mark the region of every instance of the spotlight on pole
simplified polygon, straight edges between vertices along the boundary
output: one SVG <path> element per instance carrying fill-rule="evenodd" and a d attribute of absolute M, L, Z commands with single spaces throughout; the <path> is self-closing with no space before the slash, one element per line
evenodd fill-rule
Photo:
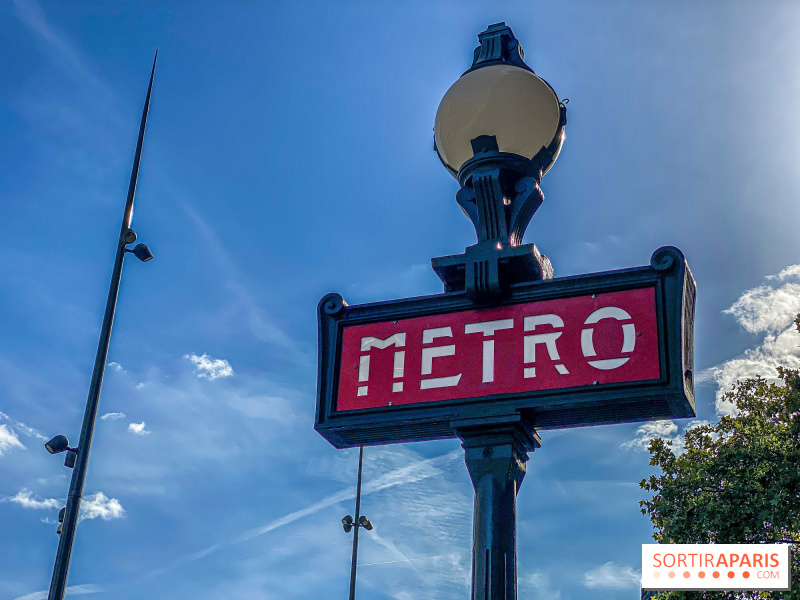
<path fill-rule="evenodd" d="M 154 257 L 151 251 L 147 245 L 143 243 L 139 243 L 131 250 L 126 251 L 132 253 L 142 262 L 147 262 L 153 259 Z"/>
<path fill-rule="evenodd" d="M 59 536 L 61 534 L 63 527 L 63 523 L 65 516 L 66 511 L 66 507 L 63 507 L 59 512 L 58 516 L 58 520 L 59 524 L 56 532 Z"/>
<path fill-rule="evenodd" d="M 344 532 L 349 533 L 352 529 L 354 524 L 353 517 L 350 515 L 346 515 L 341 521 L 343 525 Z"/>
<path fill-rule="evenodd" d="M 361 516 L 359 519 L 359 525 L 368 531 L 370 531 L 373 529 L 373 525 L 369 519 L 365 516 Z"/>
<path fill-rule="evenodd" d="M 69 442 L 67 437 L 63 435 L 57 435 L 45 443 L 45 447 L 50 454 L 57 454 L 69 450 Z"/>
<path fill-rule="evenodd" d="M 77 457 L 78 448 L 70 448 L 68 438 L 63 435 L 57 435 L 47 442 L 45 446 L 48 452 L 52 454 L 58 454 L 65 451 L 67 452 L 64 463 L 68 468 L 74 468 Z"/>

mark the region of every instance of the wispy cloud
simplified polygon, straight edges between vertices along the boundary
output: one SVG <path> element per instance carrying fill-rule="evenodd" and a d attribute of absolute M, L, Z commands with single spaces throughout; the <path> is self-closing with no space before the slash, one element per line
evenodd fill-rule
<path fill-rule="evenodd" d="M 371 281 L 366 285 L 352 284 L 352 291 L 357 294 L 356 301 L 371 301 L 439 293 L 441 289 L 441 284 L 432 270 L 429 263 L 423 264 L 414 264 L 399 272 L 388 274 L 384 277 Z"/>
<path fill-rule="evenodd" d="M 282 349 L 286 357 L 298 362 L 306 362 L 309 356 L 301 349 L 293 338 L 285 333 L 268 313 L 261 308 L 256 297 L 243 282 L 245 278 L 223 243 L 212 228 L 191 205 L 184 203 L 183 208 L 193 222 L 208 248 L 208 253 L 214 260 L 227 288 L 233 295 L 238 313 L 242 313 L 253 336 L 262 342 L 274 345 Z"/>
<path fill-rule="evenodd" d="M 118 499 L 107 497 L 102 491 L 97 493 L 84 496 L 81 505 L 79 520 L 90 520 L 99 518 L 103 520 L 110 520 L 124 517 L 125 511 Z M 14 503 L 27 510 L 47 510 L 60 509 L 64 504 L 63 500 L 52 498 L 39 499 L 35 497 L 34 493 L 26 488 L 22 488 L 16 495 L 2 498 L 0 502 Z"/>
<path fill-rule="evenodd" d="M 59 499 L 49 498 L 41 500 L 35 498 L 33 492 L 23 487 L 16 495 L 3 498 L 2 501 L 17 504 L 23 508 L 33 510 L 48 510 L 60 508 L 62 503 Z"/>
<path fill-rule="evenodd" d="M 116 372 L 125 372 L 125 371 L 121 364 L 120 364 L 116 362 L 109 362 L 107 366 Z"/>
<path fill-rule="evenodd" d="M 226 542 L 218 543 L 188 555 L 169 566 L 156 569 L 147 575 L 152 577 L 184 563 L 201 559 L 225 548 L 257 538 L 339 503 L 355 498 L 355 487 L 352 486 L 330 495 L 304 508 L 292 512 L 272 520 L 264 525 L 250 530 Z M 402 485 L 420 482 L 441 474 L 444 467 L 462 457 L 461 449 L 437 457 L 417 461 L 386 473 L 367 483 L 362 486 L 362 498 L 375 493 Z M 401 553 L 400 558 L 408 558 Z"/>
<path fill-rule="evenodd" d="M 800 265 L 790 265 L 776 275 L 767 277 L 768 284 L 745 291 L 739 299 L 723 313 L 732 315 L 747 332 L 764 335 L 758 346 L 748 350 L 741 356 L 724 362 L 701 372 L 697 380 L 698 384 L 713 381 L 718 387 L 715 404 L 718 415 L 733 415 L 737 412 L 733 404 L 725 401 L 723 397 L 738 380 L 759 376 L 774 380 L 777 376 L 777 367 L 800 368 L 800 336 L 794 327 L 793 320 L 800 311 L 800 283 L 792 282 L 800 279 Z"/>
<path fill-rule="evenodd" d="M 671 443 L 673 452 L 680 455 L 684 450 L 684 439 L 683 434 L 678 432 L 679 428 L 677 424 L 670 420 L 658 420 L 656 421 L 646 422 L 639 426 L 633 439 L 620 444 L 620 448 L 628 450 L 633 450 L 646 451 L 651 441 L 654 439 L 660 438 Z M 709 424 L 709 422 L 704 420 L 693 420 L 684 426 L 684 433 L 696 427 Z"/>
<path fill-rule="evenodd" d="M 49 48 L 51 57 L 61 65 L 63 69 L 83 84 L 92 88 L 95 93 L 109 94 L 108 86 L 91 71 L 75 46 L 69 42 L 54 28 L 48 23 L 44 13 L 36 0 L 14 0 L 14 5 L 18 18 Z"/>
<path fill-rule="evenodd" d="M 445 555 L 439 555 L 437 556 L 424 557 L 414 558 L 404 558 L 396 560 L 358 564 L 358 567 L 362 567 L 382 565 L 402 563 L 407 562 L 409 563 L 417 561 L 436 560 L 443 558 L 445 558 Z"/>
<path fill-rule="evenodd" d="M 0 456 L 2 456 L 9 451 L 15 449 L 15 448 L 24 449 L 25 447 L 20 441 L 15 432 L 7 427 L 5 424 L 0 424 Z"/>
<path fill-rule="evenodd" d="M 588 588 L 611 588 L 615 589 L 624 588 L 640 588 L 641 584 L 641 570 L 635 570 L 629 566 L 618 565 L 612 561 L 588 571 L 584 575 L 584 586 Z"/>
<path fill-rule="evenodd" d="M 103 592 L 106 588 L 102 586 L 94 584 L 81 584 L 83 585 L 70 586 L 65 589 L 65 595 L 70 596 L 74 596 L 91 594 Z M 14 600 L 46 600 L 48 596 L 48 592 L 46 589 L 15 598 Z"/>
<path fill-rule="evenodd" d="M 552 588 L 550 578 L 548 574 L 544 572 L 537 571 L 526 574 L 521 574 L 518 578 L 518 586 L 520 593 L 520 597 L 524 597 L 533 600 L 545 599 L 550 600 L 557 600 L 561 598 L 561 591 Z"/>
<path fill-rule="evenodd" d="M 45 441 L 49 439 L 34 428 L 29 426 L 22 422 L 14 422 L 15 429 L 27 436 L 36 438 Z"/>
<path fill-rule="evenodd" d="M 767 276 L 767 280 L 783 280 L 791 278 L 795 278 L 800 279 L 800 264 L 795 264 L 787 267 L 782 270 L 776 275 Z"/>
<path fill-rule="evenodd" d="M 146 429 L 146 424 L 143 420 L 141 423 L 130 423 L 128 426 L 128 430 L 136 435 L 140 436 L 144 436 L 148 435 L 152 432 Z"/>
<path fill-rule="evenodd" d="M 103 520 L 110 520 L 124 518 L 125 511 L 118 499 L 107 497 L 102 491 L 97 493 L 85 496 L 81 504 L 80 520 L 89 520 L 99 518 Z"/>
<path fill-rule="evenodd" d="M 362 496 L 400 485 L 416 482 L 432 477 L 440 473 L 441 466 L 460 457 L 461 451 L 457 450 L 441 456 L 416 462 L 389 472 L 362 486 Z M 273 530 L 293 522 L 301 518 L 315 513 L 322 509 L 355 497 L 355 488 L 352 487 L 331 495 L 303 509 L 288 514 L 272 521 L 264 526 L 254 529 L 238 538 L 234 543 L 245 541 L 265 534 Z"/>
<path fill-rule="evenodd" d="M 102 415 L 100 419 L 104 421 L 109 420 L 115 420 L 124 419 L 127 415 L 123 412 L 109 412 Z"/>
<path fill-rule="evenodd" d="M 19 439 L 19 434 L 29 437 L 47 441 L 48 438 L 44 436 L 36 429 L 27 425 L 24 423 L 13 419 L 3 412 L 0 412 L 0 421 L 8 421 L 10 424 L 0 424 L 0 457 L 9 450 L 16 448 L 25 449 L 25 447 Z"/>
<path fill-rule="evenodd" d="M 782 330 L 789 326 L 800 311 L 800 284 L 789 282 L 776 288 L 768 285 L 764 285 L 748 290 L 729 308 L 721 312 L 733 316 L 745 330 L 751 333 L 774 333 Z M 772 280 L 783 281 L 790 277 L 800 277 L 794 274 L 794 270 L 786 269 L 776 276 L 772 276 Z"/>
<path fill-rule="evenodd" d="M 198 378 L 211 380 L 215 380 L 221 378 L 232 377 L 234 374 L 233 368 L 227 360 L 223 359 L 215 359 L 206 354 L 199 355 L 193 354 L 187 354 L 183 357 L 195 365 L 195 373 Z"/>

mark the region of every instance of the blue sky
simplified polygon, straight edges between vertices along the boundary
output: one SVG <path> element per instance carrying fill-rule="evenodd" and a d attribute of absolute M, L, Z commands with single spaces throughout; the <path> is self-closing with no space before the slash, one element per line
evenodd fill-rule
<path fill-rule="evenodd" d="M 284 2 L 43 2 L 0 2 L 0 165 L 0 311 L 0 599 L 31 600 L 45 597 L 57 544 L 54 521 L 67 493 L 69 471 L 41 445 L 56 432 L 78 438 L 150 64 L 156 46 L 160 57 L 132 225 L 157 256 L 146 266 L 130 259 L 125 268 L 94 444 L 69 580 L 72 594 L 104 598 L 292 599 L 345 597 L 352 540 L 338 520 L 353 509 L 357 451 L 336 451 L 313 431 L 316 369 L 316 303 L 325 292 L 339 291 L 350 304 L 440 292 L 429 258 L 461 252 L 475 234 L 453 199 L 458 186 L 432 152 L 432 123 L 442 94 L 470 64 L 477 33 L 493 22 L 506 20 L 522 43 L 529 64 L 570 102 L 566 144 L 543 184 L 546 199 L 525 236 L 551 258 L 558 276 L 647 264 L 654 249 L 669 244 L 682 248 L 698 282 L 696 337 L 698 419 L 712 421 L 729 411 L 717 394 L 743 374 L 771 375 L 776 364 L 800 365 L 799 343 L 789 318 L 800 310 L 800 119 L 794 106 L 800 91 L 800 5 L 794 2 Z M 651 472 L 643 445 L 655 434 L 676 439 L 689 424 L 686 420 L 545 432 L 518 497 L 520 598 L 611 600 L 637 597 L 641 543 L 650 542 L 650 523 L 638 512 L 638 481 Z M 473 492 L 457 441 L 366 448 L 363 508 L 376 527 L 361 537 L 358 598 L 369 600 L 468 597 Z"/>

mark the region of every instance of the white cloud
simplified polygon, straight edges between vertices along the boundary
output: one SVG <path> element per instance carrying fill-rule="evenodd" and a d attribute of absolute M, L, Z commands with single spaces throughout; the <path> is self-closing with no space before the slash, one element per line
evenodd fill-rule
<path fill-rule="evenodd" d="M 732 416 L 736 414 L 736 408 L 732 403 L 724 401 L 723 397 L 738 380 L 760 376 L 777 382 L 777 366 L 800 369 L 800 338 L 793 322 L 800 309 L 800 284 L 785 283 L 779 287 L 764 285 L 745 291 L 739 299 L 723 313 L 733 315 L 742 327 L 749 332 L 766 334 L 760 344 L 754 348 L 746 350 L 743 355 L 700 372 L 697 383 L 712 381 L 718 386 L 715 405 L 718 414 Z M 800 265 L 793 265 L 784 269 L 778 274 L 766 278 L 771 281 L 782 282 L 787 279 L 800 277 Z"/>
<path fill-rule="evenodd" d="M 107 366 L 111 368 L 116 372 L 125 372 L 124 367 L 123 369 L 122 365 L 116 362 L 109 362 Z"/>
<path fill-rule="evenodd" d="M 145 383 L 141 382 L 135 386 L 137 390 L 138 389 L 141 389 L 145 387 Z"/>
<path fill-rule="evenodd" d="M 672 449 L 676 454 L 680 454 L 684 452 L 684 439 L 683 435 L 688 431 L 696 427 L 711 424 L 705 420 L 693 420 L 684 426 L 684 434 L 678 433 L 679 426 L 671 420 L 659 420 L 644 423 L 638 427 L 634 439 L 628 441 L 620 444 L 620 448 L 630 450 L 647 451 L 649 444 L 653 439 L 660 438 L 672 443 Z"/>
<path fill-rule="evenodd" d="M 546 573 L 538 572 L 534 572 L 524 576 L 520 576 L 518 582 L 521 588 L 524 585 L 536 588 L 542 588 L 547 586 L 549 582 L 549 578 Z"/>
<path fill-rule="evenodd" d="M 188 354 L 183 357 L 191 362 L 195 365 L 195 373 L 197 377 L 212 380 L 233 376 L 234 372 L 229 362 L 223 359 L 214 359 L 205 353 L 202 355 L 192 354 Z"/>
<path fill-rule="evenodd" d="M 109 420 L 115 420 L 124 419 L 127 415 L 123 412 L 111 412 L 101 415 L 100 419 L 104 421 Z"/>
<path fill-rule="evenodd" d="M 640 588 L 641 584 L 641 570 L 635 570 L 629 566 L 618 565 L 612 561 L 588 571 L 584 575 L 584 586 L 590 588 Z"/>
<path fill-rule="evenodd" d="M 19 448 L 24 449 L 25 447 L 19 440 L 15 432 L 7 427 L 4 423 L 0 427 L 0 456 L 15 448 Z"/>
<path fill-rule="evenodd" d="M 81 584 L 83 585 L 69 586 L 65 588 L 65 595 L 72 596 L 91 594 L 98 593 L 104 591 L 104 587 L 94 584 Z M 44 590 L 43 591 L 39 591 L 15 598 L 14 600 L 46 600 L 48 596 L 48 591 Z"/>
<path fill-rule="evenodd" d="M 33 497 L 33 492 L 23 487 L 15 496 L 2 498 L 2 502 L 9 502 L 17 504 L 26 509 L 35 510 L 47 510 L 59 508 L 63 505 L 61 501 L 53 498 L 39 500 Z"/>
<path fill-rule="evenodd" d="M 688 423 L 685 427 L 685 431 L 688 431 L 697 427 L 703 426 L 712 424 L 709 421 L 700 419 L 696 419 L 698 420 L 693 420 Z"/>
<path fill-rule="evenodd" d="M 82 500 L 79 520 L 100 518 L 104 520 L 110 520 L 123 517 L 126 512 L 116 498 L 108 498 L 102 491 L 86 496 Z M 0 501 L 18 504 L 25 509 L 34 510 L 46 510 L 59 509 L 65 504 L 62 500 L 51 498 L 40 500 L 34 497 L 33 492 L 23 487 L 16 495 L 3 498 Z M 50 523 L 49 519 L 42 522 Z"/>
<path fill-rule="evenodd" d="M 130 423 L 128 426 L 128 431 L 140 436 L 150 435 L 151 431 L 145 429 L 146 424 L 143 420 L 141 423 Z"/>
<path fill-rule="evenodd" d="M 49 439 L 43 435 L 36 429 L 13 419 L 3 412 L 0 412 L 0 420 L 6 420 L 10 422 L 10 425 L 0 425 L 0 457 L 6 451 L 13 448 L 20 448 L 24 449 L 25 447 L 19 440 L 18 433 L 45 441 Z"/>
<path fill-rule="evenodd" d="M 88 519 L 89 520 L 99 518 L 103 520 L 110 520 L 124 517 L 125 513 L 124 509 L 116 498 L 109 498 L 100 491 L 94 494 L 85 496 L 81 504 L 80 520 Z"/>
<path fill-rule="evenodd" d="M 37 430 L 29 426 L 22 422 L 15 422 L 14 426 L 16 430 L 30 437 L 34 437 L 41 440 L 48 441 L 46 440 L 50 439 L 43 435 Z"/>
<path fill-rule="evenodd" d="M 796 264 L 787 267 L 782 270 L 778 275 L 768 276 L 767 279 L 774 280 L 774 279 L 783 280 L 790 278 L 795 278 L 800 279 L 800 264 Z"/>
<path fill-rule="evenodd" d="M 533 572 L 518 576 L 518 586 L 521 597 L 537 600 L 547 598 L 547 600 L 557 600 L 561 598 L 561 591 L 552 589 L 549 574 L 542 572 Z"/>
<path fill-rule="evenodd" d="M 750 333 L 772 333 L 782 330 L 789 326 L 800 311 L 800 284 L 787 283 L 776 289 L 767 285 L 761 286 L 745 291 L 737 301 L 729 308 L 721 312 L 734 316 L 741 326 Z"/>
<path fill-rule="evenodd" d="M 673 442 L 673 449 L 682 449 L 682 436 L 678 435 L 678 425 L 670 420 L 659 420 L 644 423 L 637 428 L 636 434 L 635 438 L 621 444 L 620 448 L 646 451 L 650 443 L 653 439 L 660 438 Z"/>

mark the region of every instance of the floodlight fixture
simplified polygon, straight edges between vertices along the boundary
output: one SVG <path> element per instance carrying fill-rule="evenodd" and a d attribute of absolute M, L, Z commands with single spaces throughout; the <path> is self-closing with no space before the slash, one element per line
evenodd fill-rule
<path fill-rule="evenodd" d="M 60 535 L 63 529 L 63 522 L 65 518 L 66 511 L 66 507 L 64 507 L 59 511 L 58 516 L 58 524 L 59 522 L 56 532 L 59 536 Z"/>
<path fill-rule="evenodd" d="M 145 263 L 153 259 L 154 257 L 151 251 L 147 245 L 143 243 L 139 243 L 131 250 L 126 251 L 133 253 L 140 261 Z"/>
<path fill-rule="evenodd" d="M 373 525 L 369 519 L 365 516 L 362 515 L 359 519 L 359 525 L 364 528 L 368 531 L 370 531 L 373 529 Z"/>
<path fill-rule="evenodd" d="M 57 454 L 69 450 L 69 442 L 67 437 L 63 435 L 57 435 L 45 443 L 45 447 L 50 454 Z"/>
<path fill-rule="evenodd" d="M 349 533 L 352 529 L 354 524 L 353 518 L 351 515 L 347 515 L 341 519 L 345 533 Z"/>

